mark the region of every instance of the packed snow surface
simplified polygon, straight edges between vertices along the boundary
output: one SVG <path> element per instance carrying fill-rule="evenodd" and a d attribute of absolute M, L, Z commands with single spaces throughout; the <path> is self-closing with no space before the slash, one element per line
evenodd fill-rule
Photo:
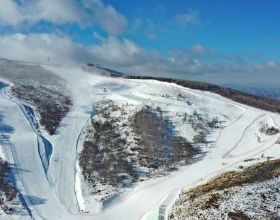
<path fill-rule="evenodd" d="M 240 165 L 246 166 L 244 159 L 271 156 L 280 158 L 279 146 L 275 144 L 280 134 L 269 136 L 262 134 L 259 130 L 262 123 L 266 123 L 271 126 L 280 127 L 280 119 L 279 115 L 250 107 L 237 103 L 212 93 L 188 89 L 172 84 L 150 80 L 132 80 L 120 78 L 111 78 L 98 74 L 99 69 L 94 69 L 90 72 L 85 72 L 79 67 L 66 68 L 55 66 L 42 66 L 48 70 L 66 80 L 68 88 L 72 95 L 73 105 L 70 111 L 62 121 L 55 135 L 50 135 L 42 129 L 40 134 L 34 128 L 33 121 L 26 112 L 21 101 L 10 96 L 8 86 L 1 89 L 0 98 L 0 111 L 3 116 L 3 122 L 14 129 L 10 136 L 11 152 L 6 152 L 3 148 L 1 153 L 6 155 L 12 163 L 16 164 L 17 168 L 16 176 L 19 188 L 25 199 L 34 219 L 89 219 L 108 220 L 113 219 L 130 220 L 145 219 L 151 211 L 160 206 L 170 194 L 177 193 L 177 189 L 187 189 L 227 170 L 233 169 Z M 83 131 L 93 113 L 93 105 L 104 100 L 110 100 L 125 104 L 129 103 L 140 107 L 146 105 L 156 107 L 160 106 L 172 120 L 178 133 L 191 141 L 195 132 L 187 126 L 178 115 L 191 114 L 196 111 L 200 114 L 206 114 L 210 117 L 219 117 L 223 122 L 223 128 L 214 130 L 207 137 L 207 143 L 198 145 L 205 154 L 201 159 L 174 172 L 164 177 L 154 178 L 138 183 L 133 187 L 103 205 L 91 199 L 83 187 L 83 179 L 78 161 L 81 141 Z M 40 135 L 47 139 L 52 146 L 52 151 L 46 168 L 38 150 L 44 148 Z"/>

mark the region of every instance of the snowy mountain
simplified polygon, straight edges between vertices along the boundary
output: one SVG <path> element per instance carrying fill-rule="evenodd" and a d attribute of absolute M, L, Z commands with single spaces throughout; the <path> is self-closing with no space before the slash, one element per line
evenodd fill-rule
<path fill-rule="evenodd" d="M 280 158 L 279 143 L 280 133 L 279 102 L 271 99 L 261 98 L 232 90 L 207 84 L 175 80 L 144 78 L 124 75 L 118 72 L 92 65 L 65 67 L 1 60 L 0 65 L 1 88 L 0 93 L 1 174 L 0 179 L 7 187 L 0 188 L 1 204 L 1 219 L 94 219 L 103 220 L 118 219 L 127 220 L 168 218 L 188 219 L 176 209 L 188 210 L 188 204 L 179 201 L 188 196 L 189 189 L 206 183 L 214 177 L 233 170 L 245 172 L 257 163 L 268 160 Z M 237 191 L 245 192 L 223 200 L 244 198 L 244 194 L 253 189 L 261 190 L 275 186 L 278 182 L 271 177 L 250 182 L 251 186 L 242 187 L 247 181 L 228 187 L 229 195 Z M 233 206 L 226 206 L 227 212 L 234 212 Z M 277 177 L 280 172 L 273 165 Z M 205 197 L 198 198 L 197 203 Z"/>

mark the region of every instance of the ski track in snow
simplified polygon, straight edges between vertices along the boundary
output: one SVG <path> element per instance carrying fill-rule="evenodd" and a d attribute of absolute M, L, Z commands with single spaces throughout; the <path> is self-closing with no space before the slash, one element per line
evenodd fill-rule
<path fill-rule="evenodd" d="M 51 155 L 51 151 L 49 155 L 46 148 L 48 147 L 52 148 L 52 146 L 46 146 L 47 143 L 48 145 L 47 141 L 41 133 L 36 128 L 34 122 L 35 119 L 37 125 L 38 123 L 36 119 L 32 108 L 24 104 L 20 103 L 20 101 L 13 97 L 8 94 L 7 89 L 9 88 L 5 88 L 1 91 L 2 96 L 8 100 L 9 100 L 17 105 L 20 109 L 29 123 L 32 129 L 37 136 L 37 143 L 38 153 L 40 157 L 45 173 L 45 174 L 48 179 L 47 174 L 47 172 L 49 164 L 49 159 Z M 53 149 L 49 150 L 52 151 L 52 150 Z"/>
<path fill-rule="evenodd" d="M 18 187 L 34 219 L 67 219 L 130 220 L 145 219 L 146 214 L 151 210 L 159 206 L 169 195 L 182 189 L 187 189 L 205 181 L 214 176 L 243 164 L 245 159 L 259 156 L 263 153 L 268 154 L 272 153 L 280 158 L 280 154 L 275 148 L 275 143 L 279 135 L 273 136 L 260 145 L 243 152 L 239 152 L 240 147 L 246 148 L 246 146 L 240 146 L 249 129 L 253 129 L 259 119 L 265 116 L 271 117 L 277 127 L 280 123 L 279 115 L 246 106 L 212 93 L 193 90 L 172 84 L 150 80 L 133 80 L 114 78 L 108 78 L 83 72 L 80 68 L 67 68 L 44 66 L 48 69 L 60 76 L 65 78 L 73 95 L 74 105 L 68 115 L 64 118 L 58 131 L 59 135 L 49 136 L 42 130 L 42 134 L 53 146 L 51 157 L 44 162 L 38 146 L 38 133 L 31 121 L 18 103 L 8 97 L 4 89 L 1 90 L 0 101 L 0 111 L 4 116 L 3 122 L 16 130 L 10 135 L 10 160 L 18 167 L 15 175 L 18 180 Z M 139 183 L 132 189 L 111 202 L 109 206 L 98 214 L 91 214 L 81 213 L 77 196 L 80 191 L 76 183 L 79 174 L 77 170 L 78 162 L 78 147 L 81 135 L 93 111 L 92 106 L 99 101 L 108 98 L 138 104 L 147 104 L 159 103 L 170 109 L 182 108 L 184 105 L 178 102 L 151 95 L 151 93 L 159 94 L 165 90 L 175 96 L 179 92 L 191 97 L 196 102 L 201 104 L 207 100 L 207 106 L 213 110 L 217 109 L 226 111 L 229 123 L 224 129 L 218 131 L 215 137 L 215 146 L 209 150 L 202 160 L 197 161 L 191 165 L 185 166 L 167 176 Z M 110 91 L 104 95 L 103 91 L 106 86 Z M 250 144 L 255 143 L 252 136 Z"/>
<path fill-rule="evenodd" d="M 9 137 L 2 133 L 0 133 L 0 144 L 5 155 L 5 158 L 4 158 L 8 163 L 13 164 L 13 166 L 16 168 L 11 171 L 14 178 L 14 182 L 20 192 L 19 193 L 19 198 L 23 206 L 32 219 L 33 219 L 33 215 L 30 208 L 27 203 L 31 204 L 29 203 L 31 202 L 27 199 L 29 198 L 24 198 L 22 193 L 25 193 L 25 190 L 21 182 L 21 180 L 18 172 L 19 168 L 18 168 L 17 164 L 14 163 L 13 157 L 13 150 L 12 152 L 13 147 L 9 140 Z"/>
<path fill-rule="evenodd" d="M 223 159 L 225 159 L 229 157 L 231 157 L 230 154 L 233 151 L 238 147 L 246 134 L 246 132 L 250 127 L 251 126 L 259 119 L 265 116 L 265 114 L 262 114 L 256 118 L 248 125 L 247 126 L 243 132 L 242 135 L 235 145 L 228 151 L 223 155 Z"/>

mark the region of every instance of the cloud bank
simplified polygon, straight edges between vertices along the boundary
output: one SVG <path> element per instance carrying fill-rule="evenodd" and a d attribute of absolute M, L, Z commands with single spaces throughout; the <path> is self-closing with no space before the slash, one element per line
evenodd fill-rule
<path fill-rule="evenodd" d="M 205 62 L 200 60 L 193 56 L 193 54 L 201 56 L 207 52 L 212 50 L 202 47 L 202 45 L 195 45 L 187 51 L 177 51 L 172 53 L 168 56 L 164 56 L 156 52 L 147 50 L 138 45 L 134 42 L 125 38 L 120 39 L 111 35 L 107 38 L 103 38 L 101 43 L 92 45 L 86 47 L 75 43 L 68 37 L 54 34 L 30 34 L 26 35 L 18 33 L 16 34 L 0 36 L 0 57 L 11 59 L 22 60 L 42 63 L 61 64 L 69 65 L 74 64 L 82 64 L 92 62 L 107 67 L 133 74 L 173 77 L 198 80 L 221 84 L 225 83 L 252 84 L 256 84 L 260 82 L 264 84 L 279 84 L 276 80 L 279 76 L 280 67 L 280 63 L 273 61 L 269 61 L 257 64 L 251 64 L 236 58 L 236 61 L 228 63 L 210 62 Z M 213 52 L 213 59 L 220 59 L 219 54 Z"/>
<path fill-rule="evenodd" d="M 67 65 L 72 63 L 76 64 L 81 63 L 92 60 L 92 54 L 83 47 L 72 42 L 70 38 L 63 36 L 58 36 L 54 34 L 30 34 L 26 35 L 19 33 L 16 34 L 0 36 L 0 57 L 4 58 L 27 61 L 43 63 L 63 63 Z"/>
<path fill-rule="evenodd" d="M 110 5 L 106 5 L 100 0 L 83 0 L 79 1 L 71 0 L 23 0 L 18 1 L 12 0 L 0 0 L 0 25 L 7 25 L 15 27 L 25 24 L 33 24 L 37 22 L 44 21 L 57 25 L 61 25 L 69 23 L 77 24 L 83 27 L 84 26 L 92 27 L 99 26 L 107 32 L 111 34 L 119 34 L 124 31 L 127 25 L 127 19 L 112 6 Z"/>

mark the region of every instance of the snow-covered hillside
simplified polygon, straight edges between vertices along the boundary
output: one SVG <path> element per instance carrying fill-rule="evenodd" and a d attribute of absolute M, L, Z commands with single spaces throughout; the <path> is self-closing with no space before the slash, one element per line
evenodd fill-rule
<path fill-rule="evenodd" d="M 28 81 L 28 85 L 37 85 L 35 92 L 37 96 L 46 96 L 44 100 L 57 99 L 46 106 L 55 105 L 61 112 L 57 118 L 58 124 L 54 123 L 54 132 L 50 132 L 45 125 L 41 126 L 42 114 L 34 99 L 22 98 L 12 91 L 19 81 L 23 83 L 18 77 L 12 78 L 0 72 L 1 81 L 7 84 L 1 88 L 0 99 L 0 111 L 3 118 L 0 130 L 1 134 L 7 133 L 6 126 L 13 128 L 7 135 L 9 147 L 1 141 L 1 156 L 10 163 L 16 165 L 12 172 L 26 209 L 34 219 L 120 219 L 124 220 L 157 219 L 160 207 L 166 206 L 171 207 L 178 194 L 178 190 L 186 189 L 208 180 L 214 176 L 223 172 L 264 160 L 268 157 L 280 158 L 279 144 L 277 144 L 280 135 L 268 129 L 277 130 L 280 126 L 280 119 L 279 115 L 237 103 L 213 93 L 185 88 L 172 83 L 149 80 L 114 78 L 104 75 L 104 69 L 75 67 L 45 66 L 38 67 L 34 64 L 21 64 L 20 69 L 34 71 L 45 70 L 44 74 L 51 73 L 52 83 L 39 82 L 40 86 L 53 89 L 48 94 L 45 88 L 41 94 L 36 79 Z M 28 216 L 15 213 L 8 218 L 28 218 Z M 0 65 L 10 68 L 3 60 Z M 166 208 L 163 214 L 167 216 L 169 210 Z M 19 69 L 16 75 L 23 75 Z M 148 142 L 150 136 L 152 143 Z M 185 149 L 191 149 L 191 153 Z M 85 157 L 88 162 L 84 163 Z M 86 146 L 89 150 L 85 152 Z"/>

